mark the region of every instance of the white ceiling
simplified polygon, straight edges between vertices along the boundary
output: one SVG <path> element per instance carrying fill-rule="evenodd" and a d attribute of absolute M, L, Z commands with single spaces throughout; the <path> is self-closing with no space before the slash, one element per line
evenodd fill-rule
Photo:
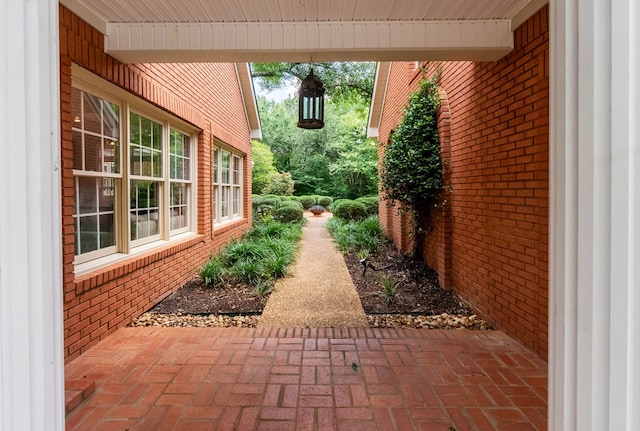
<path fill-rule="evenodd" d="M 495 20 L 512 19 L 531 1 L 527 0 L 276 0 L 87 0 L 76 0 L 79 4 L 83 5 L 106 23 L 206 23 L 211 22 L 222 23 L 273 22 L 380 21 L 480 20 Z"/>
<path fill-rule="evenodd" d="M 66 6 L 105 34 L 106 52 L 123 62 L 232 61 L 323 61 L 365 60 L 369 61 L 435 59 L 498 60 L 513 48 L 513 30 L 549 0 L 134 0 L 59 0 Z"/>

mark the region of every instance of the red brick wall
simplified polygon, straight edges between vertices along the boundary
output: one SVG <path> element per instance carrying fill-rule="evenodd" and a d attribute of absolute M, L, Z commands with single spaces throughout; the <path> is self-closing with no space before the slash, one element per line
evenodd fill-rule
<path fill-rule="evenodd" d="M 445 180 L 450 192 L 449 206 L 436 210 L 435 225 L 425 248 L 425 256 L 430 265 L 439 271 L 440 280 L 449 280 L 451 286 L 484 317 L 524 342 L 543 357 L 547 358 L 548 318 L 548 136 L 549 132 L 548 55 L 548 8 L 544 7 L 515 31 L 515 49 L 501 61 L 491 63 L 445 62 L 429 65 L 430 70 L 440 69 L 439 82 L 450 112 L 450 163 L 445 164 Z M 389 133 L 400 120 L 402 107 L 410 93 L 415 91 L 417 75 L 409 72 L 414 63 L 393 63 L 380 133 L 380 142 L 386 142 Z M 381 207 L 381 220 L 396 244 L 403 244 L 399 217 Z M 444 131 L 445 118 L 441 116 L 439 123 L 440 134 Z"/>
<path fill-rule="evenodd" d="M 64 317 L 65 356 L 67 360 L 73 359 L 106 335 L 125 325 L 194 276 L 198 267 L 207 260 L 210 254 L 250 228 L 251 194 L 250 135 L 234 65 L 221 63 L 173 64 L 122 64 L 105 54 L 103 35 L 65 8 L 60 5 L 61 99 L 63 210 L 62 216 L 63 232 Z M 136 255 L 118 263 L 80 276 L 74 275 L 73 172 L 73 149 L 71 133 L 71 68 L 72 62 L 191 123 L 202 130 L 198 138 L 198 209 L 198 237 L 154 249 L 142 255 Z M 248 156 L 244 158 L 244 212 L 246 218 L 213 230 L 212 225 L 211 146 L 214 137 Z"/>

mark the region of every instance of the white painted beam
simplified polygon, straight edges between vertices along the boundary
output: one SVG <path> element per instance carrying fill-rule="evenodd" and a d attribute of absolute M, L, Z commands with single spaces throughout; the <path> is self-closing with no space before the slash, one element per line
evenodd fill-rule
<path fill-rule="evenodd" d="M 550 156 L 550 357 L 549 430 L 610 430 L 632 431 L 640 429 L 640 275 L 640 125 L 640 9 L 636 0 L 579 0 L 559 0 L 550 4 L 551 27 L 550 74 L 551 105 Z"/>
<path fill-rule="evenodd" d="M 499 59 L 513 49 L 513 37 L 508 20 L 488 20 L 478 21 L 461 21 L 323 22 L 249 23 L 117 23 L 107 24 L 105 43 L 106 52 L 124 63 L 147 62 L 182 62 L 215 61 L 251 62 L 354 60 L 368 61 L 387 60 L 467 60 L 490 61 Z"/>
<path fill-rule="evenodd" d="M 62 269 L 60 161 L 60 134 L 58 0 L 22 1 L 0 0 L 0 126 L 5 136 L 0 142 L 0 262 L 0 430 L 64 430 L 64 405 L 62 305 Z"/>

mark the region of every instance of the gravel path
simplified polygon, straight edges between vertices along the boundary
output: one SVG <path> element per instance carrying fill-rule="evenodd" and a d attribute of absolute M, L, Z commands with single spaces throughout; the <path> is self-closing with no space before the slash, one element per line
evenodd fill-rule
<path fill-rule="evenodd" d="M 331 217 L 331 213 L 325 213 L 320 216 L 307 215 L 307 223 L 304 228 L 298 257 L 292 269 L 292 276 L 280 279 L 276 283 L 274 291 L 270 296 L 258 323 L 258 327 L 367 327 L 369 324 L 341 253 L 337 249 L 333 240 L 325 227 L 326 221 Z"/>

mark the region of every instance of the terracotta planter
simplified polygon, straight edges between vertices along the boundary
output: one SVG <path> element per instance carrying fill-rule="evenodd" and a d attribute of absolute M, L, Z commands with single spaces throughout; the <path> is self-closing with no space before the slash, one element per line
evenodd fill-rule
<path fill-rule="evenodd" d="M 311 206 L 310 210 L 314 215 L 315 216 L 321 216 L 322 214 L 325 210 L 324 208 L 318 205 L 316 205 L 312 207 Z"/>

